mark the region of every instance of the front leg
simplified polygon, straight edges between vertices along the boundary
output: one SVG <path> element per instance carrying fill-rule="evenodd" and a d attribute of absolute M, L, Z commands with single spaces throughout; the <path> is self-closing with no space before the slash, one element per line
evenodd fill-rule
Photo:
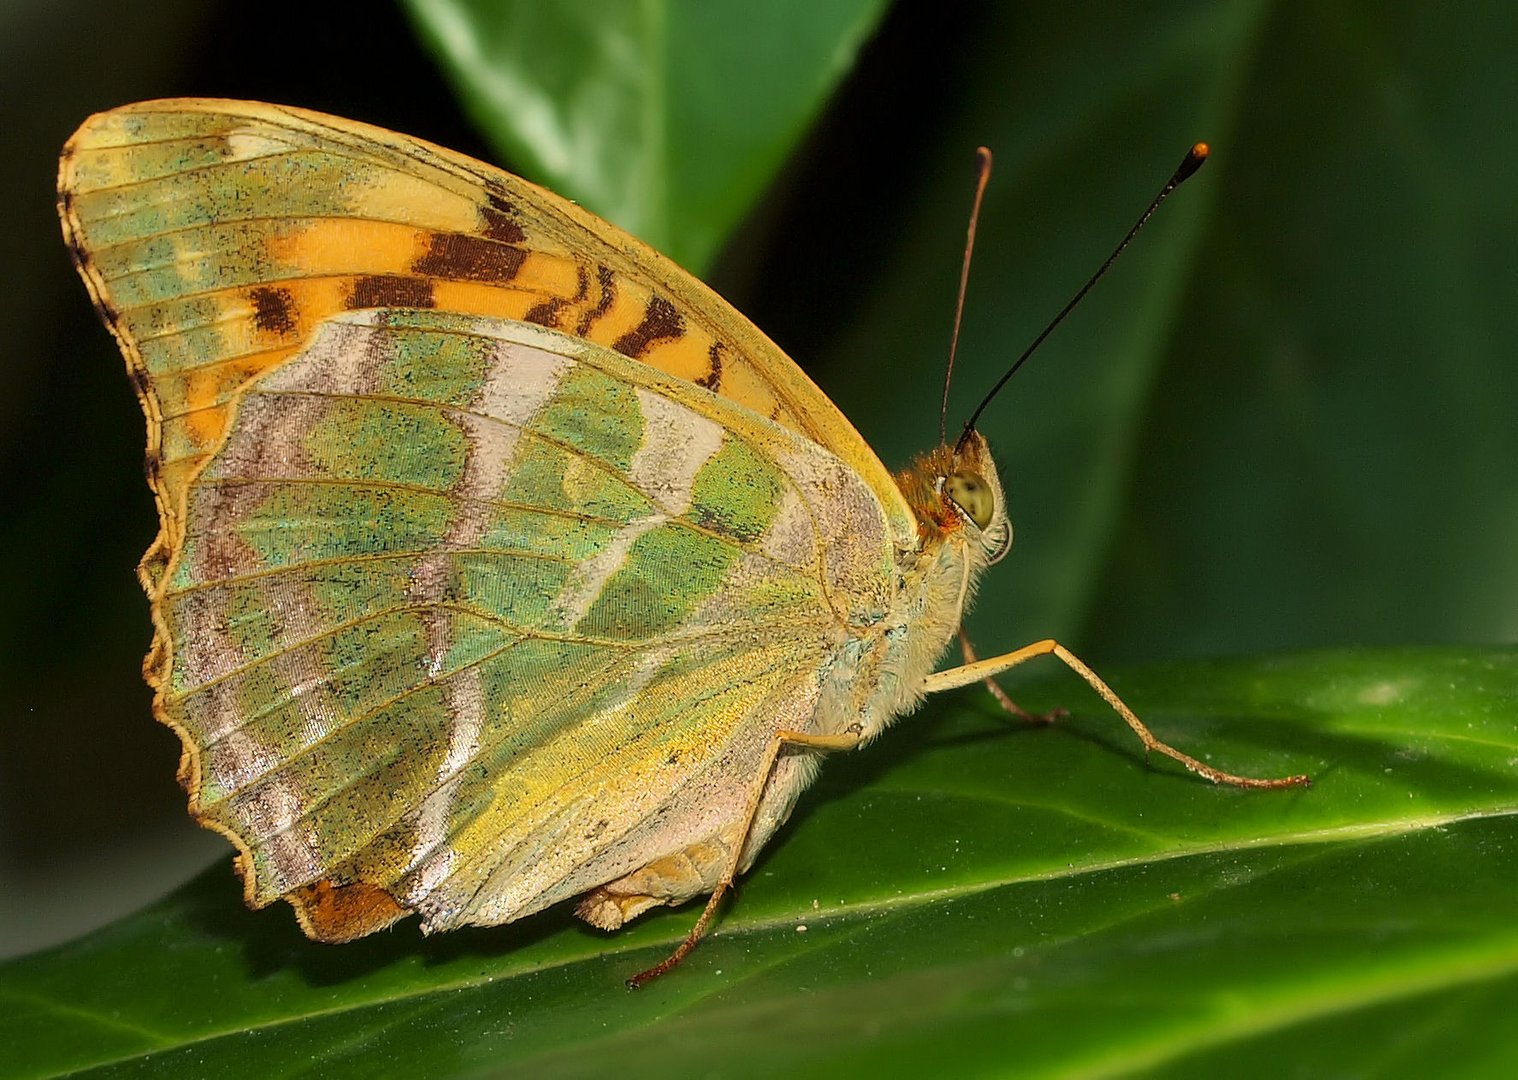
<path fill-rule="evenodd" d="M 1061 708 L 1055 708 L 1044 714 L 1032 714 L 1016 704 L 993 676 L 988 676 L 981 681 L 998 703 L 1010 714 L 1025 722 L 1037 724 L 1049 724 L 1068 715 L 1068 710 Z M 958 636 L 965 665 L 975 664 L 979 659 L 965 630 L 961 627 L 958 632 Z"/>
<path fill-rule="evenodd" d="M 1193 772 L 1213 782 L 1247 788 L 1279 788 L 1307 785 L 1311 780 L 1305 775 L 1268 779 L 1246 777 L 1218 770 L 1172 747 L 1158 739 L 1095 672 L 1056 641 L 1045 639 L 1010 653 L 970 663 L 928 676 L 924 684 L 924 692 L 931 694 L 986 680 L 1036 657 L 1053 654 L 1082 678 L 1109 704 L 1137 735 L 1148 752 L 1159 752 L 1177 761 Z"/>

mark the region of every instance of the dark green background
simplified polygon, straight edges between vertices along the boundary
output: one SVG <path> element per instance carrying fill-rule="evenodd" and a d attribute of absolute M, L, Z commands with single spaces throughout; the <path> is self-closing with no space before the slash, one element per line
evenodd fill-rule
<path fill-rule="evenodd" d="M 819 117 L 808 106 L 827 86 L 827 49 L 775 46 L 797 36 L 852 53 L 841 7 L 777 6 L 767 31 L 735 26 L 727 4 L 611 5 L 627 22 L 529 15 L 541 48 L 510 34 L 485 48 L 576 121 L 576 153 L 555 161 L 469 67 L 441 69 L 402 11 L 379 4 L 200 4 L 181 0 L 125 16 L 117 4 L 16 5 L 2 17 L 0 296 L 0 555 L 0 946 L 16 952 L 59 939 L 162 893 L 213 857 L 220 865 L 198 888 L 222 904 L 233 890 L 219 840 L 193 829 L 172 779 L 176 740 L 152 723 L 137 670 L 149 625 L 130 569 L 155 528 L 140 468 L 142 423 L 113 349 L 58 243 L 51 193 L 56 150 L 86 113 L 136 99 L 177 94 L 242 96 L 307 105 L 410 132 L 519 169 L 625 221 L 695 265 L 798 360 L 895 467 L 932 441 L 975 144 L 997 151 L 961 344 L 954 412 L 958 416 L 1100 260 L 1191 141 L 1207 138 L 1215 156 L 986 416 L 1019 533 L 1012 555 L 988 576 L 971 627 L 984 652 L 1054 633 L 1103 670 L 1113 664 L 1338 647 L 1518 641 L 1518 149 L 1515 9 L 1508 4 L 1258 3 L 895 5 Z M 1305 666 L 1331 683 L 1353 664 L 1380 663 L 1366 684 L 1479 691 L 1488 778 L 1441 791 L 1436 813 L 1498 813 L 1481 836 L 1405 862 L 1420 881 L 1451 859 L 1469 875 L 1467 902 L 1511 911 L 1511 872 L 1452 851 L 1510 851 L 1515 691 L 1506 675 L 1469 688 L 1448 657 L 1509 672 L 1511 653 L 1348 652 Z M 1339 712 L 1288 709 L 1304 726 L 1279 756 L 1260 731 L 1220 735 L 1238 769 L 1371 768 L 1378 754 L 1302 735 Z M 1271 661 L 1236 671 L 1212 705 L 1176 693 L 1207 668 L 1161 668 L 1154 706 L 1248 715 L 1248 687 L 1270 684 Z M 931 710 L 840 773 L 845 807 L 906 760 L 942 712 Z M 1471 713 L 1425 705 L 1378 727 L 1389 762 L 1421 731 L 1459 731 Z M 850 844 L 889 863 L 900 805 L 844 829 Z M 624 114 L 615 63 L 658 59 L 651 99 Z M 1362 791 L 1336 791 L 1316 787 L 1339 827 L 1370 820 Z M 1370 951 L 1398 910 L 1385 886 L 1364 892 L 1382 924 L 1349 919 Z M 1084 711 L 1100 733 L 1108 723 L 1068 679 L 1033 691 Z M 1351 1023 L 1370 1046 L 1403 1023 L 1370 1012 Z M 1514 1002 L 1510 975 L 1481 991 L 1488 1008 Z M 767 43 L 794 68 L 737 63 Z M 1451 901 L 1425 894 L 1415 908 L 1437 924 Z M 262 933 L 291 933 L 283 910 L 256 916 Z M 437 9 L 417 2 L 417 24 L 438 44 Z M 1013 741 L 981 750 L 1014 758 L 1048 750 Z M 1204 721 L 1168 733 L 1200 753 Z M 805 882 L 752 917 L 783 917 Z M 1087 755 L 1128 753 L 1115 734 L 1107 745 L 1076 741 Z M 1386 855 L 1374 880 L 1397 882 L 1400 855 Z M 673 939 L 682 923 L 664 921 L 646 941 Z M 1250 1055 L 1244 1022 L 1224 1045 Z M 743 949 L 711 966 L 736 971 Z"/>

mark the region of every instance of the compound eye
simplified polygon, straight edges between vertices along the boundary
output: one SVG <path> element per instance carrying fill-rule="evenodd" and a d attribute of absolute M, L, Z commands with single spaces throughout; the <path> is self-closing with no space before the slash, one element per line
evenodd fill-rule
<path fill-rule="evenodd" d="M 980 475 L 972 472 L 956 472 L 945 479 L 943 491 L 979 528 L 984 529 L 990 524 L 995 511 L 994 496 L 990 487 Z"/>

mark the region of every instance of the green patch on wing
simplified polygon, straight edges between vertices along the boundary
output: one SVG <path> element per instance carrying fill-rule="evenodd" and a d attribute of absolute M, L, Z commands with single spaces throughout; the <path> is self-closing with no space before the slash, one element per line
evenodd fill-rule
<path fill-rule="evenodd" d="M 643 419 L 634 389 L 625 382 L 615 379 L 585 364 L 576 364 L 566 374 L 550 400 L 533 420 L 531 428 L 609 466 L 618 473 L 626 472 L 644 437 Z"/>
<path fill-rule="evenodd" d="M 506 624 L 520 628 L 534 628 L 540 626 L 550 613 L 553 603 L 562 591 L 573 568 L 570 562 L 484 550 L 484 552 L 459 552 L 454 558 L 458 593 L 472 607 Z"/>
<path fill-rule="evenodd" d="M 147 182 L 164 187 L 165 197 L 148 196 L 137 186 L 91 192 L 76 197 L 75 210 L 88 229 L 92 249 L 101 249 L 167 233 L 205 227 L 207 222 L 224 222 L 250 218 L 255 207 L 260 219 L 327 217 L 342 216 L 349 210 L 348 187 L 301 182 L 331 169 L 331 155 L 307 151 L 273 157 L 249 159 L 236 171 L 223 168 L 177 173 L 165 179 Z M 356 172 L 373 175 L 374 169 L 355 166 Z M 353 175 L 354 189 L 364 182 L 362 175 Z"/>
<path fill-rule="evenodd" d="M 577 632 L 593 636 L 632 641 L 644 641 L 675 629 L 692 611 L 715 593 L 741 552 L 731 544 L 673 523 L 649 530 L 632 543 L 620 568 L 611 576 L 575 628 Z"/>
<path fill-rule="evenodd" d="M 124 317 L 132 330 L 146 367 L 157 376 L 179 373 L 204 366 L 209 358 L 226 354 L 222 332 L 217 324 L 224 312 L 222 299 L 211 295 L 199 295 L 167 300 L 150 308 L 125 313 Z M 185 384 L 176 379 L 154 383 L 154 392 L 160 396 L 166 417 L 178 416 L 187 409 Z"/>
<path fill-rule="evenodd" d="M 463 476 L 469 446 L 468 435 L 435 405 L 341 397 L 332 399 L 322 417 L 303 440 L 303 449 L 314 467 L 326 476 L 447 491 L 454 489 Z"/>
<path fill-rule="evenodd" d="M 490 370 L 496 344 L 492 339 L 452 333 L 392 333 L 384 339 L 392 354 L 378 367 L 376 392 L 381 395 L 466 408 L 474 404 Z M 429 328 L 436 321 L 435 314 L 424 312 L 386 311 L 384 324 L 390 328 L 406 328 L 414 324 Z"/>
<path fill-rule="evenodd" d="M 774 519 L 783 487 L 783 480 L 772 462 L 759 454 L 746 442 L 729 438 L 719 451 L 702 468 L 695 478 L 688 517 L 697 524 L 743 543 L 749 543 L 759 538 Z"/>
<path fill-rule="evenodd" d="M 240 519 L 226 524 L 258 554 L 261 564 L 268 569 L 296 566 L 311 562 L 392 553 L 421 552 L 434 548 L 446 535 L 454 506 L 446 497 L 355 486 L 280 481 Z M 199 583 L 190 576 L 196 562 L 193 545 L 180 564 L 174 587 L 179 588 Z"/>
<path fill-rule="evenodd" d="M 550 513 L 523 507 L 502 507 L 493 516 L 481 540 L 481 547 L 493 551 L 526 555 L 573 564 L 587 560 L 607 544 L 625 521 L 604 521 L 580 514 Z"/>
<path fill-rule="evenodd" d="M 511 472 L 503 487 L 500 497 L 504 502 L 587 516 L 624 524 L 654 511 L 653 504 L 646 496 L 635 490 L 613 472 L 586 464 L 583 457 L 549 441 L 524 433 L 512 463 Z"/>

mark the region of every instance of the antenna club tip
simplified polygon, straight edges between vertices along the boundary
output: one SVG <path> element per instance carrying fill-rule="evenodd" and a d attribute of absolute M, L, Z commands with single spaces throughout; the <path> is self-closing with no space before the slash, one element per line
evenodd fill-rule
<path fill-rule="evenodd" d="M 1204 142 L 1197 142 L 1190 147 L 1182 161 L 1176 170 L 1169 184 L 1171 188 L 1183 182 L 1197 172 L 1207 159 L 1210 152 L 1209 146 Z"/>

